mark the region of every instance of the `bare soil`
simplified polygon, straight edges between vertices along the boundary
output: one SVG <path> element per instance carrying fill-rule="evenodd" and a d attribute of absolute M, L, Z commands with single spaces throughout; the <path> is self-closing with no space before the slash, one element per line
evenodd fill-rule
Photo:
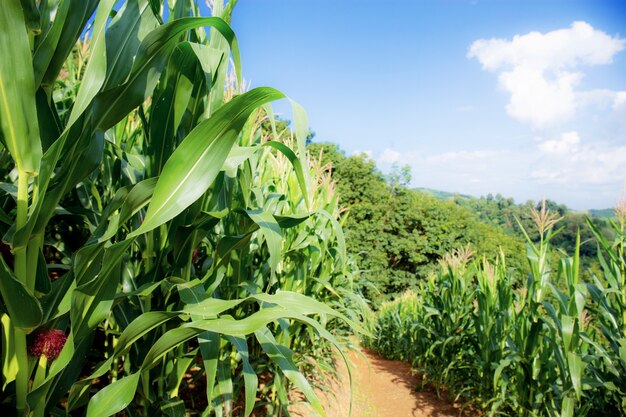
<path fill-rule="evenodd" d="M 357 417 L 457 417 L 462 415 L 459 407 L 440 399 L 433 391 L 416 391 L 419 381 L 419 377 L 415 375 L 410 366 L 404 362 L 387 360 L 373 352 L 365 349 L 348 353 L 354 386 L 353 395 L 352 416 Z M 350 387 L 348 373 L 344 361 L 338 361 L 339 378 L 331 383 L 331 392 L 318 392 L 323 403 L 328 417 L 348 417 L 350 408 Z M 304 403 L 293 406 L 292 416 L 311 417 L 316 415 Z"/>

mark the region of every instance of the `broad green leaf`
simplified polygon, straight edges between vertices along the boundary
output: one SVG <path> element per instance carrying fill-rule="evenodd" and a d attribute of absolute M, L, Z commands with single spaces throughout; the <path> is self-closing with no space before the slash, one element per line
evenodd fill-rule
<path fill-rule="evenodd" d="M 322 416 L 326 415 L 321 403 L 310 384 L 294 364 L 292 359 L 293 353 L 290 349 L 277 343 L 270 331 L 266 327 L 255 332 L 255 335 L 262 348 L 274 363 L 276 363 L 281 370 L 285 375 L 305 396 L 311 405 L 314 411 Z"/>
<path fill-rule="evenodd" d="M 244 417 L 248 417 L 252 413 L 255 404 L 256 394 L 258 387 L 258 378 L 254 369 L 250 363 L 248 345 L 245 336 L 227 336 L 227 338 L 235 348 L 241 357 L 243 368 L 243 373 L 245 388 L 245 404 Z"/>
<path fill-rule="evenodd" d="M 306 141 L 308 133 L 308 118 L 306 112 L 303 107 L 296 102 L 290 99 L 290 103 L 293 111 L 294 124 L 297 142 L 298 156 L 303 167 L 307 167 L 306 146 Z M 309 171 L 304 169 L 304 180 L 307 190 L 309 189 L 310 185 Z M 310 201 L 309 192 L 304 192 L 307 208 L 310 208 Z"/>
<path fill-rule="evenodd" d="M 41 303 L 43 311 L 43 318 L 42 322 L 46 322 L 68 312 L 71 305 L 71 296 L 76 284 L 74 277 L 73 270 L 65 274 L 51 284 L 52 287 L 49 293 L 45 294 L 41 299 Z"/>
<path fill-rule="evenodd" d="M 282 143 L 274 141 L 270 141 L 264 144 L 264 146 L 272 147 L 278 150 L 286 156 L 292 164 L 296 174 L 307 208 L 310 208 L 308 180 L 307 172 L 303 168 L 307 163 L 305 159 L 304 164 L 299 157 L 288 147 Z"/>
<path fill-rule="evenodd" d="M 131 322 L 123 331 L 119 338 L 116 348 L 116 354 L 122 352 L 139 339 L 152 330 L 164 323 L 174 318 L 179 316 L 179 312 L 172 312 L 157 311 L 153 312 L 148 312 L 144 313 Z"/>
<path fill-rule="evenodd" d="M 151 31 L 160 26 L 147 0 L 127 0 L 112 20 L 105 33 L 106 43 L 106 80 L 103 89 L 109 89 L 122 84 L 126 81 L 135 60 L 139 55 L 138 50 L 142 42 Z"/>
<path fill-rule="evenodd" d="M 217 315 L 234 307 L 242 303 L 244 300 L 237 299 L 231 300 L 224 300 L 212 298 L 209 298 L 197 303 L 186 305 L 181 312 L 202 318 L 208 319 L 216 317 Z"/>
<path fill-rule="evenodd" d="M 235 98 L 223 106 L 210 118 L 198 125 L 183 141 L 168 160 L 158 181 L 143 224 L 129 236 L 135 236 L 153 229 L 173 218 L 203 195 L 216 178 L 247 119 L 254 110 L 265 103 L 284 97 L 282 93 L 270 88 L 257 88 Z"/>
<path fill-rule="evenodd" d="M 323 314 L 331 316 L 337 317 L 351 326 L 355 330 L 361 333 L 368 333 L 363 327 L 327 305 L 310 297 L 293 292 L 280 290 L 273 294 L 255 294 L 252 298 L 265 302 L 278 305 L 288 310 L 292 313 L 299 315 Z"/>
<path fill-rule="evenodd" d="M 572 343 L 572 338 L 576 330 L 575 328 L 576 324 L 576 319 L 568 316 L 561 316 L 561 325 L 562 333 L 564 348 L 566 352 L 570 352 L 573 348 Z"/>
<path fill-rule="evenodd" d="M 230 365 L 227 361 L 223 360 L 218 362 L 217 375 L 217 383 L 215 387 L 215 393 L 213 397 L 213 400 L 216 406 L 215 408 L 223 411 L 225 415 L 230 415 L 232 410 L 233 390 L 233 386 L 230 369 Z"/>
<path fill-rule="evenodd" d="M 0 292 L 13 326 L 19 328 L 28 333 L 38 326 L 41 322 L 43 315 L 42 307 L 33 293 L 26 288 L 25 284 L 18 279 L 7 265 L 2 257 L 0 257 Z"/>
<path fill-rule="evenodd" d="M 216 333 L 207 331 L 198 335 L 198 341 L 203 361 L 204 368 L 206 376 L 206 393 L 209 405 L 209 412 L 213 403 L 212 399 L 217 373 L 220 350 L 220 335 Z"/>
<path fill-rule="evenodd" d="M 2 0 L 0 4 L 0 26 L 2 33 L 0 40 L 0 74 L 0 124 L 4 138 L 4 143 L 13 157 L 19 172 L 38 175 L 42 153 L 35 101 L 35 89 L 30 50 L 25 21 L 19 0 Z"/>
<path fill-rule="evenodd" d="M 36 34 L 40 33 L 41 28 L 40 23 L 40 15 L 36 5 L 35 0 L 21 0 L 22 9 L 25 15 L 25 19 L 28 27 L 32 32 Z"/>
<path fill-rule="evenodd" d="M 186 415 L 185 402 L 179 399 L 173 398 L 165 402 L 160 405 L 160 409 L 165 417 L 185 417 Z"/>
<path fill-rule="evenodd" d="M 65 63 L 68 56 L 74 47 L 85 26 L 93 14 L 100 0 L 64 0 L 70 3 L 67 14 L 64 19 L 58 40 L 46 47 L 45 55 L 53 50 L 52 56 L 40 62 L 35 68 L 36 80 L 41 80 L 41 84 L 45 86 L 53 86 L 61 69 Z M 51 14 L 55 14 L 52 9 Z M 39 86 L 39 82 L 35 85 Z"/>
<path fill-rule="evenodd" d="M 247 210 L 246 213 L 259 227 L 259 232 L 264 238 L 269 251 L 269 264 L 273 275 L 276 271 L 281 260 L 282 250 L 282 234 L 281 229 L 275 218 L 270 213 L 259 210 Z"/>
<path fill-rule="evenodd" d="M 62 67 L 77 41 L 85 26 L 98 6 L 99 0 L 64 0 L 70 2 L 70 7 L 68 15 L 65 19 L 59 40 L 54 47 L 54 54 L 47 65 L 35 68 L 36 73 L 42 71 L 44 74 L 41 84 L 50 86 L 54 83 Z M 36 80 L 41 79 L 37 75 Z"/>
<path fill-rule="evenodd" d="M 155 175 L 160 174 L 166 160 L 172 153 L 176 145 L 176 131 L 186 110 L 192 94 L 195 73 L 198 61 L 194 52 L 189 43 L 185 42 L 175 48 L 169 60 L 167 68 L 164 74 L 164 86 L 159 95 L 155 97 L 155 101 L 150 119 L 150 135 L 149 154 L 151 158 L 150 174 Z"/>
<path fill-rule="evenodd" d="M 90 58 L 88 62 L 69 118 L 68 125 L 72 125 L 83 112 L 100 89 L 105 81 L 107 69 L 105 31 L 110 12 L 117 0 L 104 0 L 100 2 L 96 15 L 90 42 Z"/>
<path fill-rule="evenodd" d="M 140 182 L 133 186 L 121 207 L 120 218 L 121 223 L 125 223 L 128 220 L 149 202 L 156 184 L 156 179 L 152 178 Z"/>
<path fill-rule="evenodd" d="M 311 214 L 305 213 L 304 214 L 282 215 L 273 215 L 279 225 L 282 229 L 291 228 L 295 227 L 309 219 L 311 216 Z"/>
<path fill-rule="evenodd" d="M 237 42 L 231 28 L 222 20 L 218 18 L 194 18 L 190 17 L 172 21 L 153 30 L 143 40 L 138 50 L 129 76 L 126 82 L 118 86 L 112 86 L 96 96 L 93 102 L 93 124 L 100 129 L 105 130 L 115 125 L 133 109 L 142 103 L 152 92 L 169 57 L 172 50 L 179 42 L 179 36 L 187 30 L 204 25 L 215 26 L 230 44 L 236 69 L 240 67 Z"/>
<path fill-rule="evenodd" d="M 17 358 L 14 353 L 15 351 L 14 343 L 15 339 L 10 317 L 6 314 L 0 314 L 0 319 L 2 334 L 1 342 L 2 352 L 2 390 L 4 391 L 9 383 L 15 380 L 19 368 Z"/>
<path fill-rule="evenodd" d="M 139 378 L 141 374 L 139 372 L 119 379 L 104 388 L 91 398 L 87 411 L 87 417 L 107 417 L 115 414 L 121 411 L 128 406 L 133 399 L 138 386 Z"/>
<path fill-rule="evenodd" d="M 580 355 L 573 351 L 569 351 L 567 354 L 567 359 L 571 381 L 574 388 L 576 394 L 576 398 L 580 401 L 582 394 L 582 379 L 583 375 L 586 365 Z"/>
<path fill-rule="evenodd" d="M 43 12 L 49 14 L 48 18 L 53 18 L 52 23 L 48 29 L 40 36 L 35 49 L 32 60 L 32 64 L 34 69 L 34 79 L 35 85 L 38 89 L 54 55 L 65 26 L 66 19 L 70 13 L 71 5 L 71 1 L 60 1 L 53 9 L 44 9 Z M 73 9 L 73 14 L 77 11 Z"/>
<path fill-rule="evenodd" d="M 106 249 L 102 263 L 102 267 L 94 278 L 87 282 L 78 286 L 74 291 L 72 297 L 72 305 L 70 313 L 73 326 L 72 331 L 77 341 L 87 336 L 110 312 L 113 303 L 116 290 L 119 283 L 119 265 L 134 239 L 128 239 L 115 244 Z"/>
<path fill-rule="evenodd" d="M 574 397 L 568 395 L 568 396 L 563 397 L 561 408 L 561 410 L 560 417 L 574 417 L 574 415 L 576 400 Z"/>

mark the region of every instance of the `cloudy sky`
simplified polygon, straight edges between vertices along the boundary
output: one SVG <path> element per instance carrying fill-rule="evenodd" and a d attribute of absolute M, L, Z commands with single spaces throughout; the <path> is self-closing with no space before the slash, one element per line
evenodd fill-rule
<path fill-rule="evenodd" d="M 241 46 L 245 78 L 254 86 L 269 85 L 281 90 L 305 107 L 317 141 L 334 141 L 348 154 L 363 151 L 376 161 L 384 173 L 395 163 L 412 167 L 413 185 L 474 195 L 501 194 L 520 202 L 550 198 L 576 209 L 612 207 L 620 197 L 626 181 L 626 1 L 589 0 L 539 1 L 431 0 L 240 0 L 232 22 Z M 288 106 L 279 104 L 275 108 L 289 118 Z"/>

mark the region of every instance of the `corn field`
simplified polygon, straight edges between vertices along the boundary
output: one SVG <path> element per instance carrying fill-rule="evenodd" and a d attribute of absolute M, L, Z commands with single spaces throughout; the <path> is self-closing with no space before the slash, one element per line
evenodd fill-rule
<path fill-rule="evenodd" d="M 525 283 L 516 283 L 502 260 L 494 264 L 479 260 L 472 260 L 469 250 L 458 251 L 444 260 L 438 273 L 430 277 L 419 289 L 383 306 L 377 314 L 372 331 L 378 338 L 366 340 L 367 344 L 388 357 L 410 361 L 423 377 L 423 384 L 432 386 L 439 391 L 445 390 L 450 397 L 465 404 L 471 415 L 478 413 L 493 416 L 626 416 L 626 261 L 625 257 L 626 219 L 623 207 L 617 210 L 617 222 L 611 222 L 617 236 L 614 241 L 608 241 L 588 222 L 599 242 L 602 273 L 586 283 L 580 280 L 579 257 L 577 252 L 561 259 L 555 275 L 549 263 L 550 241 L 558 230 L 554 230 L 557 218 L 544 209 L 533 214 L 540 234 L 539 242 L 527 241 L 527 258 L 531 272 Z"/>
<path fill-rule="evenodd" d="M 192 1 L 128 0 L 3 0 L 0 4 L 0 178 L 0 227 L 3 237 L 0 277 L 2 340 L 2 389 L 0 405 L 11 416 L 107 416 L 122 412 L 129 416 L 250 415 L 260 407 L 271 415 L 286 415 L 289 386 L 299 389 L 319 414 L 325 414 L 306 375 L 330 367 L 330 346 L 342 348 L 347 332 L 362 331 L 357 308 L 363 300 L 353 295 L 337 200 L 323 166 L 305 152 L 307 114 L 293 101 L 294 132 L 276 123 L 269 102 L 287 97 L 269 86 L 244 91 L 237 39 L 229 25 L 235 2 L 211 1 L 212 17 L 200 17 L 198 4 Z"/>

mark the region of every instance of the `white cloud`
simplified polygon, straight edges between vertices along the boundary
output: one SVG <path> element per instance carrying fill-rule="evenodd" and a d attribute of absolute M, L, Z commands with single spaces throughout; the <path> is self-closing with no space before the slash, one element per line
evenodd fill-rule
<path fill-rule="evenodd" d="M 577 132 L 566 132 L 561 135 L 560 139 L 548 140 L 538 144 L 539 154 L 534 165 L 538 167 L 531 172 L 531 177 L 543 184 L 564 184 L 568 186 L 585 185 L 604 185 L 620 183 L 625 180 L 624 168 L 626 164 L 626 146 L 615 146 L 599 143 L 587 143 L 582 140 Z"/>
<path fill-rule="evenodd" d="M 463 162 L 461 161 L 477 162 L 477 160 L 494 159 L 502 156 L 503 151 L 491 150 L 477 150 L 475 151 L 455 151 L 432 155 L 427 158 L 429 162 Z"/>
<path fill-rule="evenodd" d="M 537 129 L 569 120 L 584 103 L 576 89 L 584 75 L 579 68 L 583 66 L 603 65 L 611 63 L 615 54 L 622 50 L 626 44 L 626 39 L 612 37 L 584 22 L 574 22 L 570 28 L 557 30 L 543 34 L 538 32 L 514 36 L 512 40 L 500 39 L 480 39 L 471 44 L 467 58 L 477 58 L 485 70 L 498 71 L 500 85 L 512 95 L 506 109 L 509 115 L 521 121 L 530 123 Z M 609 90 L 601 90 L 609 93 L 614 101 L 614 106 L 625 101 L 624 92 L 613 92 Z"/>
<path fill-rule="evenodd" d="M 578 132 L 572 131 L 574 132 L 567 132 L 562 134 L 560 139 L 554 140 L 548 140 L 539 144 L 538 146 L 539 150 L 545 153 L 554 154 L 559 154 L 576 152 L 579 148 L 580 138 Z"/>
<path fill-rule="evenodd" d="M 387 163 L 391 164 L 400 162 L 402 158 L 402 154 L 401 153 L 391 149 L 385 149 L 382 154 L 378 159 L 379 162 L 383 163 Z"/>
<path fill-rule="evenodd" d="M 617 109 L 621 107 L 625 104 L 626 104 L 626 91 L 621 91 L 616 93 L 613 102 L 613 109 Z"/>
<path fill-rule="evenodd" d="M 388 171 L 393 163 L 408 164 L 412 167 L 413 186 L 431 188 L 479 196 L 498 193 L 514 197 L 519 203 L 528 199 L 537 200 L 546 196 L 551 199 L 565 203 L 576 209 L 609 207 L 618 196 L 626 178 L 624 171 L 626 164 L 626 143 L 594 142 L 579 132 L 571 130 L 554 136 L 540 137 L 510 149 L 494 149 L 430 151 L 426 149 L 386 149 L 373 155 L 382 172 Z"/>

